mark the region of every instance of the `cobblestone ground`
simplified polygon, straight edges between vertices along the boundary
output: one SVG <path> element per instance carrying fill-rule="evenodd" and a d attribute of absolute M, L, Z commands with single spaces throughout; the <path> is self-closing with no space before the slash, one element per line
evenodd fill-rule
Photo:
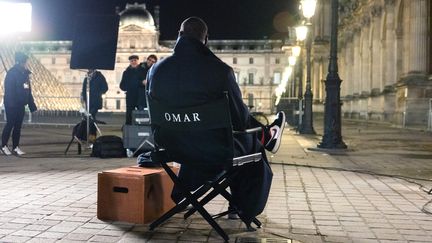
<path fill-rule="evenodd" d="M 343 151 L 315 150 L 321 136 L 301 136 L 287 129 L 285 133 L 280 152 L 271 157 L 274 178 L 270 197 L 265 211 L 258 217 L 263 223 L 263 227 L 255 232 L 246 232 L 243 225 L 237 220 L 218 219 L 218 221 L 230 236 L 232 242 L 286 242 L 290 239 L 302 242 L 432 242 L 432 214 L 432 206 L 428 204 L 432 196 L 424 192 L 431 189 L 432 167 L 432 137 L 430 133 L 397 129 L 377 124 L 369 125 L 346 122 L 344 129 L 344 139 L 350 149 Z M 30 153 L 24 158 L 0 156 L 0 242 L 196 242 L 223 242 L 198 214 L 185 221 L 179 215 L 152 232 L 148 231 L 148 226 L 117 222 L 101 221 L 96 218 L 97 194 L 97 173 L 101 171 L 135 164 L 134 159 L 95 159 L 85 155 L 77 156 L 75 144 L 67 156 L 61 155 L 70 137 L 70 128 L 48 126 L 26 126 L 23 131 L 22 148 Z M 228 206 L 218 197 L 207 210 L 217 214 Z M 120 134 L 120 128 L 102 127 L 104 134 Z"/>

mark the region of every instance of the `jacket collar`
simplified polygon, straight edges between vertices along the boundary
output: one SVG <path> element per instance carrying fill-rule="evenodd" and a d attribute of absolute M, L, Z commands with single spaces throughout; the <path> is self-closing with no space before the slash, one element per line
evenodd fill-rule
<path fill-rule="evenodd" d="M 183 55 L 181 54 L 196 55 L 213 55 L 213 54 L 203 43 L 198 40 L 197 39 L 185 36 L 183 36 L 178 38 L 176 44 L 174 48 L 174 54 L 178 54 Z"/>
<path fill-rule="evenodd" d="M 15 66 L 13 67 L 17 68 L 15 69 L 22 73 L 28 75 L 26 74 L 31 74 L 31 71 L 25 68 L 21 65 L 19 64 L 15 64 Z"/>

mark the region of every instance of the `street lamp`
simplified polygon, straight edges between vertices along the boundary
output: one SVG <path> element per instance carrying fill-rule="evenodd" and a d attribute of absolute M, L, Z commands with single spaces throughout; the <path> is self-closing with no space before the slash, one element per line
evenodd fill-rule
<path fill-rule="evenodd" d="M 304 117 L 302 125 L 300 128 L 300 134 L 316 134 L 313 127 L 313 119 L 312 106 L 313 96 L 311 88 L 311 58 L 312 36 L 312 32 L 310 19 L 314 16 L 317 0 L 301 0 L 301 8 L 303 15 L 307 21 L 306 26 L 308 29 L 309 35 L 307 35 L 306 44 L 306 90 L 304 96 L 305 105 L 304 110 Z"/>
<path fill-rule="evenodd" d="M 301 4 L 300 7 L 302 11 L 303 15 L 306 19 L 310 19 L 314 15 L 317 3 L 317 0 L 301 0 L 300 3 Z"/>
<path fill-rule="evenodd" d="M 331 28 L 330 51 L 330 55 L 328 71 L 325 83 L 326 87 L 326 94 L 324 118 L 324 133 L 322 140 L 318 146 L 319 148 L 336 149 L 346 149 L 347 145 L 343 142 L 341 132 L 341 113 L 340 90 L 341 80 L 338 74 L 337 56 L 338 14 L 338 7 L 339 3 L 338 0 L 332 0 L 331 5 Z"/>
<path fill-rule="evenodd" d="M 299 46 L 293 46 L 292 49 L 292 55 L 295 57 L 299 57 L 301 52 L 301 47 Z"/>
<path fill-rule="evenodd" d="M 300 41 L 301 42 L 305 40 L 307 36 L 308 31 L 308 27 L 304 25 L 300 25 L 300 26 L 295 27 L 296 37 L 297 41 Z"/>

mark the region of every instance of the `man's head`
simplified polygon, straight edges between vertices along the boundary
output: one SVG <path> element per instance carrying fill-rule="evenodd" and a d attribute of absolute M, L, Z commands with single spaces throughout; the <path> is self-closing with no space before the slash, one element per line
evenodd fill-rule
<path fill-rule="evenodd" d="M 185 20 L 181 24 L 179 32 L 179 36 L 186 36 L 194 38 L 200 41 L 205 44 L 207 43 L 208 37 L 208 29 L 206 24 L 201 18 L 195 17 L 190 17 Z"/>
<path fill-rule="evenodd" d="M 150 55 L 147 57 L 146 64 L 149 68 L 155 63 L 157 62 L 157 58 L 156 56 L 152 54 L 153 55 Z"/>
<path fill-rule="evenodd" d="M 136 55 L 132 55 L 128 57 L 130 64 L 130 65 L 132 68 L 136 68 L 139 64 L 139 57 Z"/>
<path fill-rule="evenodd" d="M 26 67 L 27 63 L 28 57 L 27 55 L 21 52 L 16 52 L 15 55 L 15 60 L 16 64 L 23 65 L 21 66 Z"/>

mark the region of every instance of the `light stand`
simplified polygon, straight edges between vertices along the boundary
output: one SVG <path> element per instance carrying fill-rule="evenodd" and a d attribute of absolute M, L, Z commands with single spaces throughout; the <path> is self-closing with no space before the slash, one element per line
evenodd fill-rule
<path fill-rule="evenodd" d="M 324 134 L 321 143 L 317 145 L 319 148 L 336 149 L 346 149 L 347 145 L 343 142 L 341 132 L 341 113 L 340 90 L 340 86 L 342 81 L 338 75 L 337 54 L 338 17 L 338 7 L 339 3 L 338 0 L 332 0 L 331 5 L 331 14 L 332 12 L 331 27 L 330 54 L 328 73 L 325 83 L 326 87 L 326 94 L 324 118 Z"/>
<path fill-rule="evenodd" d="M 92 122 L 96 129 L 99 135 L 102 135 L 102 133 L 97 124 L 94 117 L 93 118 L 90 112 L 90 83 L 92 79 L 93 79 L 96 72 L 96 70 L 93 70 L 93 72 L 87 72 L 87 77 L 86 75 L 87 80 L 86 87 L 86 114 L 85 112 L 86 120 L 86 144 L 89 149 L 90 147 L 89 137 L 90 135 L 90 122 Z"/>

